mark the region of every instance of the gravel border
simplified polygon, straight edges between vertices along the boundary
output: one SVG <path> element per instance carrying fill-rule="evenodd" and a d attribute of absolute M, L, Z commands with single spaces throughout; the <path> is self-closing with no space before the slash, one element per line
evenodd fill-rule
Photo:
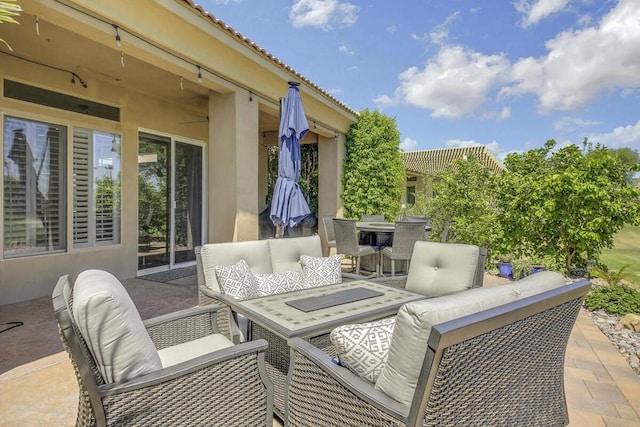
<path fill-rule="evenodd" d="M 631 368 L 635 371 L 636 374 L 640 375 L 640 334 L 624 327 L 620 322 L 620 317 L 609 314 L 602 310 L 591 312 L 584 308 L 585 312 L 589 315 L 594 323 L 608 338 L 611 342 L 626 359 Z"/>

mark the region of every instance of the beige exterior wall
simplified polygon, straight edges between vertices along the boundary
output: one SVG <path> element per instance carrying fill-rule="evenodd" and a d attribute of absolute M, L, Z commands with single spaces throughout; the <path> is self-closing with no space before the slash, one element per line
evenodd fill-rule
<path fill-rule="evenodd" d="M 138 166 L 138 133 L 140 129 L 202 142 L 205 148 L 205 241 L 214 242 L 257 239 L 258 235 L 258 213 L 266 207 L 266 154 L 263 144 L 263 132 L 277 130 L 279 98 L 285 95 L 289 80 L 301 80 L 299 76 L 231 32 L 218 26 L 182 1 L 122 0 L 76 0 L 70 2 L 79 12 L 58 2 L 22 0 L 22 25 L 3 25 L 3 38 L 10 42 L 17 56 L 34 60 L 50 67 L 5 55 L 0 55 L 0 77 L 120 108 L 121 120 L 116 122 L 0 97 L 0 114 L 67 125 L 67 251 L 63 253 L 10 259 L 3 259 L 0 251 L 0 305 L 50 295 L 59 275 L 69 274 L 74 278 L 79 272 L 89 268 L 106 269 L 122 280 L 137 275 L 138 226 L 137 186 Z M 74 250 L 72 240 L 71 145 L 73 125 L 118 134 L 122 137 L 122 205 L 121 244 Z M 302 78 L 301 94 L 309 122 L 316 121 L 320 158 L 320 216 L 324 213 L 341 214 L 341 181 L 344 152 L 344 135 L 357 116 Z M 87 88 L 70 84 L 70 73 L 61 70 L 74 71 L 87 82 Z M 112 22 L 121 28 L 122 48 L 116 47 Z M 198 82 L 195 67 L 186 61 L 201 64 L 204 70 L 202 82 Z M 35 34 L 35 16 L 40 20 L 40 35 Z M 137 39 L 129 33 L 138 34 L 155 45 Z M 178 53 L 176 58 L 166 51 Z M 126 67 L 119 62 L 122 55 Z"/>
<path fill-rule="evenodd" d="M 191 119 L 180 106 L 133 92 L 96 80 L 90 86 L 91 92 L 97 94 L 94 100 L 120 107 L 122 119 L 120 123 L 5 98 L 0 99 L 0 113 L 2 117 L 11 116 L 32 120 L 54 123 L 67 126 L 67 149 L 66 154 L 67 176 L 67 214 L 73 211 L 71 192 L 72 188 L 68 183 L 72 180 L 72 130 L 74 126 L 120 134 L 122 143 L 122 222 L 121 244 L 76 250 L 73 246 L 71 234 L 72 219 L 69 214 L 66 222 L 67 234 L 67 253 L 62 253 L 0 260 L 0 283 L 2 287 L 0 305 L 44 295 L 52 291 L 58 277 L 64 274 L 74 275 L 88 268 L 105 269 L 122 278 L 135 277 L 137 267 L 138 228 L 137 201 L 137 152 L 138 130 L 142 128 L 202 141 L 207 141 L 206 126 L 185 126 L 178 123 Z M 29 84 L 36 84 L 23 78 L 37 75 L 37 85 L 47 89 L 78 96 L 66 79 L 61 85 L 58 72 L 22 63 L 18 60 L 8 57 L 0 67 L 0 77 Z"/>

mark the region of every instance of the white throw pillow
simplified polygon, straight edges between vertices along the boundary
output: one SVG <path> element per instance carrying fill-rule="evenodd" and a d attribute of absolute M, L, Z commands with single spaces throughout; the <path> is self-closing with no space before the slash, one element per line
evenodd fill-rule
<path fill-rule="evenodd" d="M 385 366 L 396 321 L 395 317 L 373 322 L 340 326 L 331 332 L 330 339 L 336 350 L 338 359 L 341 364 L 362 378 L 370 382 L 375 383 Z"/>
<path fill-rule="evenodd" d="M 329 257 L 313 257 L 305 255 L 300 255 L 300 263 L 302 267 L 302 277 L 306 287 L 316 287 L 342 283 L 342 273 L 341 269 L 342 255 L 337 254 Z"/>
<path fill-rule="evenodd" d="M 230 266 L 216 266 L 215 271 L 217 280 L 220 285 L 223 292 L 237 299 L 242 300 L 257 297 L 257 285 L 256 280 L 248 265 L 244 259 L 240 259 L 238 262 Z"/>
<path fill-rule="evenodd" d="M 287 271 L 287 272 L 267 274 L 253 273 L 257 286 L 256 288 L 257 296 L 265 296 L 304 289 L 301 272 L 297 270 Z"/>

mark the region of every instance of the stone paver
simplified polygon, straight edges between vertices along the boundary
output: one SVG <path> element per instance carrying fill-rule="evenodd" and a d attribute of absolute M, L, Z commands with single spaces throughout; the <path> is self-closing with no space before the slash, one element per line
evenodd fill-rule
<path fill-rule="evenodd" d="M 630 368 L 625 360 L 596 326 L 585 312 L 580 312 L 568 344 L 565 365 L 565 386 L 571 427 L 626 426 L 640 426 L 640 377 Z M 74 426 L 77 401 L 77 387 L 71 364 L 65 352 L 55 353 L 21 365 L 0 374 L 0 425 L 9 427 L 18 426 Z M 282 426 L 276 419 L 274 426 Z M 493 284 L 494 278 L 488 278 L 489 283 Z"/>

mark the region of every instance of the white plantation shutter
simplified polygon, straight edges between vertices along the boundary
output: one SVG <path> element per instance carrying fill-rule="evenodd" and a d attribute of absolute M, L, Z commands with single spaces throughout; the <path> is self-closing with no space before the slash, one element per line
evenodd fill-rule
<path fill-rule="evenodd" d="M 90 149 L 89 140 L 91 135 L 89 130 L 74 128 L 73 149 L 73 207 L 74 211 L 73 220 L 73 240 L 75 246 L 85 243 L 89 243 L 90 239 L 90 211 L 91 207 L 90 190 L 90 185 L 92 179 L 89 162 L 90 156 Z"/>
<path fill-rule="evenodd" d="M 120 157 L 119 152 L 120 136 L 86 129 L 74 128 L 74 230 L 73 234 L 75 247 L 84 247 L 120 243 Z"/>

